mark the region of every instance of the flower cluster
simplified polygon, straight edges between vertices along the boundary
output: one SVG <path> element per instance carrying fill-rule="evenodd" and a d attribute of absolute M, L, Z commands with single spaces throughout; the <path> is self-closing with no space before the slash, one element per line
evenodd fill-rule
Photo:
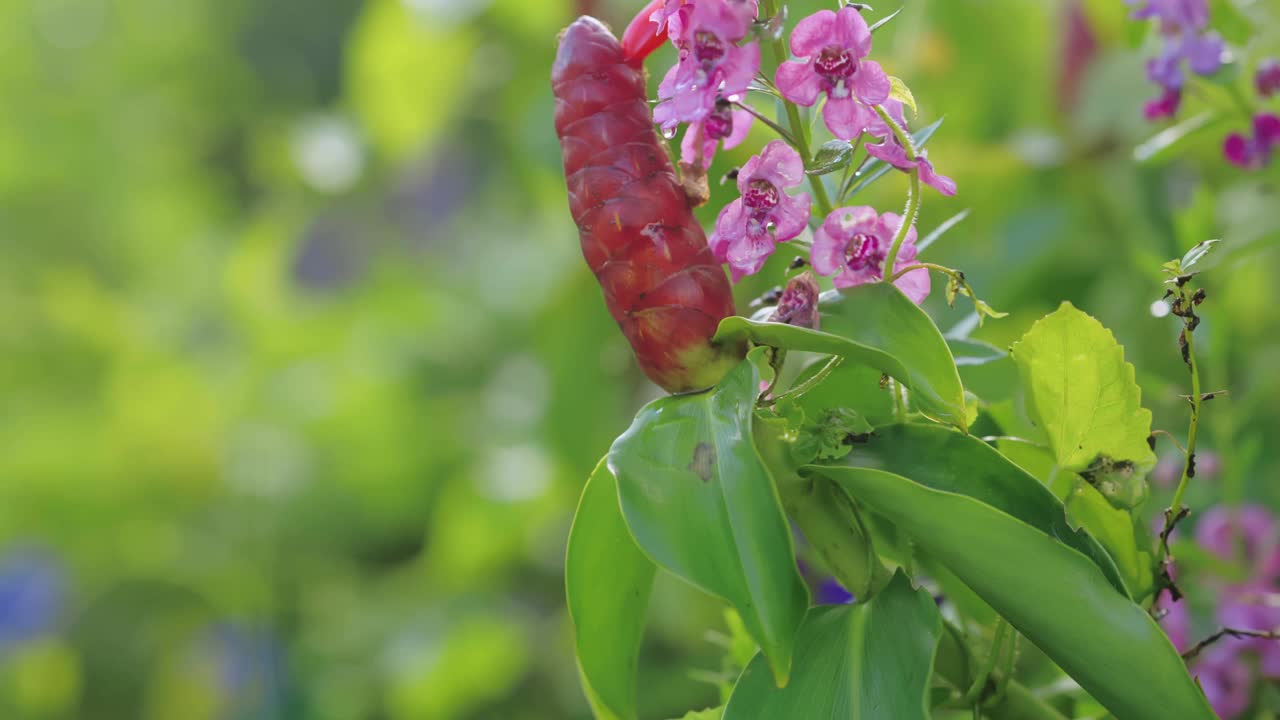
<path fill-rule="evenodd" d="M 1208 509 L 1195 528 L 1196 543 L 1226 564 L 1238 567 L 1242 581 L 1216 583 L 1217 597 L 1214 620 L 1226 629 L 1266 632 L 1280 629 L 1280 595 L 1277 584 L 1280 579 L 1280 535 L 1275 518 L 1262 506 L 1248 505 L 1235 508 L 1220 506 Z M 1214 709 L 1225 720 L 1242 716 L 1252 703 L 1255 680 L 1260 677 L 1269 680 L 1280 679 L 1280 643 L 1263 638 L 1227 636 L 1206 648 L 1195 658 L 1191 668 Z M 1167 594 L 1162 594 L 1157 606 L 1166 612 L 1162 620 L 1165 631 L 1181 653 L 1190 650 L 1190 616 L 1186 601 L 1172 603 Z"/>
<path fill-rule="evenodd" d="M 886 279 L 885 265 L 895 243 L 899 246 L 892 275 L 913 263 L 916 257 L 914 220 L 864 206 L 831 208 L 823 196 L 818 206 L 824 216 L 813 216 L 814 197 L 798 188 L 806 181 L 806 143 L 780 130 L 785 140 L 774 140 L 735 173 L 739 197 L 720 211 L 709 243 L 717 259 L 728 265 L 734 281 L 759 272 L 780 243 L 799 239 L 811 225 L 816 228 L 810 257 L 815 272 L 834 277 L 834 285 L 842 288 Z M 678 50 L 678 60 L 661 82 L 653 119 L 670 138 L 681 124 L 687 126 L 681 145 L 681 164 L 686 172 L 707 173 L 718 148 L 733 148 L 744 140 L 756 114 L 745 102 L 747 92 L 770 87 L 769 79 L 759 76 L 761 49 L 751 30 L 758 17 L 758 0 L 654 0 L 642 15 L 654 32 L 666 34 Z M 892 97 L 893 83 L 879 64 L 869 59 L 873 36 L 858 6 L 846 5 L 837 11 L 822 10 L 798 21 L 789 39 L 792 58 L 780 63 L 771 83 L 784 102 L 808 108 L 820 104 L 824 124 L 835 138 L 853 144 L 865 135 L 866 154 L 906 173 L 916 173 L 920 181 L 947 196 L 956 193 L 953 180 L 936 172 L 924 151 L 906 145 L 906 119 L 902 102 Z M 928 270 L 914 269 L 893 280 L 910 297 L 919 303 L 930 293 Z M 817 193 L 822 180 L 811 178 Z"/>
<path fill-rule="evenodd" d="M 1151 120 L 1174 116 L 1180 105 L 1185 79 L 1183 64 L 1197 75 L 1211 75 L 1220 67 L 1224 47 L 1221 37 L 1208 29 L 1209 13 L 1206 0 L 1126 0 L 1127 5 L 1136 6 L 1132 16 L 1135 19 L 1153 19 L 1158 22 L 1164 44 L 1162 51 L 1147 63 L 1147 77 L 1162 89 L 1161 95 L 1146 105 L 1144 114 Z"/>

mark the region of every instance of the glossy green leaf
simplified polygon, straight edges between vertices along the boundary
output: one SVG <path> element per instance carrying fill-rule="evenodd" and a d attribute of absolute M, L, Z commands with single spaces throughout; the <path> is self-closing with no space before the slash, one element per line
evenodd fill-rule
<path fill-rule="evenodd" d="M 1041 319 L 1011 348 L 1034 417 L 1045 430 L 1059 467 L 1074 472 L 1087 473 L 1099 460 L 1133 464 L 1139 478 L 1153 467 L 1156 458 L 1147 443 L 1151 425 L 1151 412 L 1141 407 L 1141 391 L 1135 380 L 1135 368 L 1124 360 L 1124 352 L 1111 333 L 1095 319 L 1066 302 L 1055 312 Z"/>
<path fill-rule="evenodd" d="M 1045 532 L 972 497 L 946 492 L 889 472 L 867 468 L 827 467 L 813 469 L 835 480 L 863 505 L 882 515 L 912 535 L 919 546 L 952 571 L 1117 717 L 1126 720 L 1211 720 L 1215 717 L 1175 648 L 1147 612 L 1116 591 L 1095 562 Z"/>
<path fill-rule="evenodd" d="M 692 711 L 683 716 L 680 720 L 721 720 L 725 708 L 722 707 L 718 708 L 711 708 L 700 711 Z"/>
<path fill-rule="evenodd" d="M 851 160 L 853 153 L 853 147 L 848 141 L 840 140 L 831 140 L 819 147 L 811 164 L 811 168 L 806 169 L 806 174 L 812 176 L 821 176 L 844 168 Z"/>
<path fill-rule="evenodd" d="M 565 568 L 567 605 L 575 631 L 575 647 L 585 689 L 597 718 L 605 720 L 629 720 L 636 717 L 636 685 L 638 654 L 642 638 L 647 607 L 656 567 L 637 547 L 621 515 L 615 479 L 602 459 L 585 486 L 569 537 Z"/>
<path fill-rule="evenodd" d="M 724 720 L 756 720 L 850 718 L 891 718 L 895 720 L 924 720 L 929 717 L 927 701 L 935 651 L 943 623 L 935 602 L 927 591 L 914 589 L 900 570 L 883 592 L 864 605 L 817 606 L 808 612 L 797 639 L 794 681 L 783 690 L 773 684 L 763 658 L 757 657 L 741 675 L 725 710 Z"/>
<path fill-rule="evenodd" d="M 891 391 L 881 384 L 882 372 L 874 367 L 844 361 L 810 390 L 801 394 L 797 400 L 807 417 L 821 417 L 824 412 L 833 408 L 843 407 L 855 410 L 873 426 L 892 423 L 896 412 Z M 827 361 L 823 358 L 799 375 L 795 384 L 802 383 L 811 377 Z"/>
<path fill-rule="evenodd" d="M 752 440 L 753 407 L 762 378 L 756 364 L 767 351 L 758 347 L 711 391 L 662 398 L 646 406 L 610 450 L 609 465 L 617 478 L 623 516 L 641 548 L 660 565 L 693 584 L 730 602 L 741 614 L 744 624 L 769 657 L 777 681 L 784 685 L 788 677 L 795 634 L 808 604 L 808 592 L 796 568 L 792 536 L 773 481 Z"/>
<path fill-rule="evenodd" d="M 1125 593 L 1125 586 L 1110 556 L 1092 537 L 1071 528 L 1062 504 L 1041 482 L 1010 461 L 989 445 L 976 438 L 935 425 L 895 425 L 878 429 L 865 445 L 861 445 L 842 462 L 847 466 L 872 468 L 896 473 L 932 489 L 965 495 L 1017 519 L 1090 558 L 1118 592 Z"/>
<path fill-rule="evenodd" d="M 726 339 L 746 336 L 757 344 L 843 356 L 847 361 L 868 366 L 901 381 L 911 390 L 913 403 L 926 416 L 964 428 L 966 424 L 964 391 L 947 344 L 928 316 L 890 283 L 872 283 L 837 292 L 824 293 L 820 299 L 821 331 L 777 323 L 757 322 L 738 317 L 727 318 L 721 322 L 716 339 Z"/>

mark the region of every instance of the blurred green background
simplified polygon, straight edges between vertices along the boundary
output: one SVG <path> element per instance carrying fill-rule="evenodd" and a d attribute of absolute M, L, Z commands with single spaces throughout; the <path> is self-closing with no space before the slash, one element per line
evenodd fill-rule
<path fill-rule="evenodd" d="M 0 717 L 179 720 L 266 718 L 378 719 L 585 718 L 562 595 L 563 546 L 578 493 L 590 469 L 653 389 L 638 372 L 582 261 L 566 204 L 548 78 L 557 33 L 578 11 L 568 0 L 12 0 L 0 4 L 0 505 Z M 961 187 L 955 199 L 925 196 L 922 232 L 967 207 L 972 214 L 929 251 L 930 259 L 963 268 L 981 295 L 1011 315 L 977 334 L 1003 346 L 1065 298 L 1098 317 L 1124 342 L 1160 428 L 1186 430 L 1176 319 L 1153 317 L 1161 262 L 1209 236 L 1226 240 L 1216 266 L 1205 275 L 1205 387 L 1233 392 L 1209 407 L 1203 442 L 1222 458 L 1220 473 L 1192 488 L 1192 505 L 1249 498 L 1278 506 L 1280 401 L 1276 173 L 1247 175 L 1219 159 L 1220 132 L 1186 143 L 1176 156 L 1138 166 L 1132 149 L 1157 131 L 1140 118 L 1151 39 L 1137 37 L 1120 0 L 915 0 L 876 37 L 875 57 L 912 87 L 924 122 L 946 115 L 929 157 Z M 690 670 L 719 668 L 720 650 L 703 632 L 724 627 L 720 605 L 669 578 L 659 579 L 641 666 L 646 717 L 669 717 L 716 702 L 716 689 Z M 891 174 L 859 200 L 896 211 L 906 180 Z M 758 123 L 751 141 L 718 157 L 713 179 L 743 161 L 769 137 Z M 944 330 L 966 321 L 970 308 L 933 297 L 926 306 Z M 583 4 L 620 29 L 641 3 L 618 1 Z M 771 283 L 753 278 L 740 287 L 740 308 Z M 707 222 L 730 197 L 727 186 L 702 211 Z M 659 78 L 674 56 L 669 48 L 648 63 Z M 790 2 L 793 19 L 828 3 Z"/>

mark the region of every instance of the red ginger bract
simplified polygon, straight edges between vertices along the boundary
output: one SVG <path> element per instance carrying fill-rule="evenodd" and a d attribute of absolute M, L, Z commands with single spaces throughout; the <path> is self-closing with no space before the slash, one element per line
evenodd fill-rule
<path fill-rule="evenodd" d="M 744 345 L 723 346 L 710 342 L 721 319 L 735 313 L 731 289 L 720 264 L 715 260 L 651 121 L 644 75 L 637 58 L 630 64 L 612 33 L 595 18 L 581 17 L 564 31 L 552 72 L 556 130 L 561 141 L 571 214 L 579 229 L 583 255 L 601 286 L 608 308 L 631 345 L 645 375 L 670 392 L 697 390 L 713 385 L 746 354 Z"/>

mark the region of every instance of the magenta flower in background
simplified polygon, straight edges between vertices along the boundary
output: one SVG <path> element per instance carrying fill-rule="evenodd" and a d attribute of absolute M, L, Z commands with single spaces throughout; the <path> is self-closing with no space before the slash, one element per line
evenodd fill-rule
<path fill-rule="evenodd" d="M 851 140 L 861 133 L 875 115 L 870 107 L 884 102 L 890 95 L 890 81 L 879 64 L 865 59 L 871 48 L 871 33 L 857 8 L 846 6 L 837 11 L 822 10 L 800 21 L 794 29 L 790 41 L 792 54 L 801 59 L 784 62 L 776 72 L 775 85 L 785 98 L 800 105 L 812 106 L 823 92 L 829 97 L 822 111 L 825 124 L 837 138 Z"/>
<path fill-rule="evenodd" d="M 1268 581 L 1275 579 L 1280 573 L 1280 539 L 1275 519 L 1267 509 L 1258 505 L 1248 505 L 1233 507 L 1219 505 L 1207 510 L 1195 527 L 1197 544 L 1226 561 L 1242 560 L 1254 579 Z"/>
<path fill-rule="evenodd" d="M 749 21 L 744 21 L 729 0 L 701 0 L 666 18 L 671 37 L 679 52 L 679 62 L 668 71 L 658 89 L 659 104 L 654 108 L 654 121 L 666 131 L 672 131 L 680 123 L 691 123 L 701 121 L 714 111 L 719 98 L 733 100 L 744 94 L 759 68 L 760 52 L 758 43 L 752 42 L 740 47 L 736 43 L 745 36 L 749 28 Z"/>
<path fill-rule="evenodd" d="M 906 151 L 891 128 L 878 114 L 874 114 L 866 129 L 866 134 L 879 138 L 881 142 L 877 144 L 866 143 L 866 148 L 869 154 L 905 172 L 918 167 L 921 180 L 944 195 L 953 196 L 956 191 L 956 183 L 950 178 L 936 173 L 923 149 L 919 150 L 915 161 L 908 159 Z M 898 125 L 905 129 L 906 123 L 902 103 L 890 98 L 881 105 Z"/>
<path fill-rule="evenodd" d="M 1250 137 L 1237 132 L 1228 135 L 1224 142 L 1223 151 L 1224 157 L 1233 164 L 1249 170 L 1258 170 L 1269 164 L 1273 147 L 1280 143 L 1280 117 L 1266 112 L 1253 116 L 1253 132 Z"/>
<path fill-rule="evenodd" d="M 737 182 L 741 197 L 733 201 L 720 212 L 709 243 L 718 260 L 728 263 L 735 282 L 748 275 L 758 272 L 775 249 L 777 243 L 796 238 L 807 227 L 811 202 L 809 194 L 802 192 L 792 197 L 783 191 L 799 186 L 804 180 L 803 163 L 798 153 L 783 141 L 773 140 L 765 147 L 762 153 L 749 159 L 739 172 Z"/>
<path fill-rule="evenodd" d="M 1214 711 L 1224 720 L 1231 720 L 1241 715 L 1249 706 L 1251 701 L 1253 680 L 1250 668 L 1230 645 L 1215 645 L 1206 650 L 1192 668 L 1192 673 L 1197 679 Z"/>
<path fill-rule="evenodd" d="M 1274 586 L 1267 582 L 1255 582 L 1244 586 L 1229 589 L 1219 606 L 1215 618 L 1223 627 L 1243 630 L 1270 631 L 1280 630 L 1280 607 L 1276 602 L 1280 597 Z M 1235 652 L 1253 652 L 1257 655 L 1261 672 L 1266 677 L 1280 680 L 1280 641 L 1263 638 L 1227 638 L 1218 641 L 1225 647 L 1231 648 Z"/>
<path fill-rule="evenodd" d="M 1217 71 L 1221 64 L 1224 47 L 1222 39 L 1214 32 L 1208 30 L 1209 10 L 1206 0 L 1126 0 L 1126 4 L 1136 7 L 1131 17 L 1135 19 L 1153 19 L 1158 21 L 1164 43 L 1162 51 L 1147 63 L 1147 77 L 1162 88 L 1161 96 L 1145 104 L 1144 115 L 1150 120 L 1173 117 L 1177 112 L 1185 79 L 1183 68 L 1184 64 L 1195 74 L 1208 75 Z"/>
<path fill-rule="evenodd" d="M 1280 90 L 1280 62 L 1273 58 L 1266 58 L 1259 63 L 1255 76 L 1255 86 L 1259 94 L 1266 99 Z"/>
<path fill-rule="evenodd" d="M 722 143 L 725 149 L 736 147 L 746 138 L 754 118 L 750 112 L 741 108 L 735 108 L 727 101 L 722 98 L 717 100 L 715 107 L 704 119 L 690 123 L 681 144 L 681 159 L 683 163 L 705 170 L 709 169 L 718 146 Z"/>
<path fill-rule="evenodd" d="M 801 273 L 790 280 L 780 297 L 770 321 L 818 330 L 820 323 L 820 316 L 818 308 L 820 289 L 813 275 L 807 271 Z"/>
<path fill-rule="evenodd" d="M 1160 618 L 1159 623 L 1167 636 L 1179 652 L 1186 652 L 1190 646 L 1190 616 L 1186 601 L 1171 601 L 1168 589 L 1161 591 L 1153 605 L 1153 609 L 1166 613 Z"/>
<path fill-rule="evenodd" d="M 813 269 L 821 275 L 835 275 L 833 284 L 840 289 L 883 280 L 883 267 L 893 239 L 903 220 L 894 213 L 877 214 L 873 207 L 860 206 L 835 209 L 825 220 L 815 234 L 811 257 Z M 919 305 L 930 293 L 930 278 L 927 269 L 920 268 L 906 274 L 893 282 L 905 295 Z M 916 230 L 912 226 L 907 232 L 895 262 L 895 272 L 913 263 L 916 258 Z"/>

